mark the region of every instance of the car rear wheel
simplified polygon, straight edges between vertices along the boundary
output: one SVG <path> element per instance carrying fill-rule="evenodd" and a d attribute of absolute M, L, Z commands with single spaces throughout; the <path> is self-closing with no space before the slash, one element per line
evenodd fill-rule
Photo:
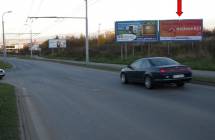
<path fill-rule="evenodd" d="M 182 87 L 186 84 L 183 82 L 179 82 L 175 84 L 178 86 L 176 87 Z"/>
<path fill-rule="evenodd" d="M 145 87 L 148 89 L 152 89 L 153 88 L 153 84 L 152 79 L 150 76 L 146 76 L 144 80 Z"/>
<path fill-rule="evenodd" d="M 128 82 L 128 81 L 127 77 L 125 73 L 122 73 L 121 76 L 121 81 L 123 84 L 127 84 Z"/>

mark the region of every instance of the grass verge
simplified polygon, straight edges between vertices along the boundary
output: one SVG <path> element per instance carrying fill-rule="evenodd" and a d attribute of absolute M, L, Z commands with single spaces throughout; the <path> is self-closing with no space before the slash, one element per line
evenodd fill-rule
<path fill-rule="evenodd" d="M 3 61 L 3 60 L 0 59 L 0 68 L 3 69 L 8 69 L 12 68 L 12 65 L 8 63 Z"/>
<path fill-rule="evenodd" d="M 172 58 L 183 64 L 189 66 L 193 69 L 198 70 L 204 70 L 211 71 L 215 71 L 215 60 L 211 58 L 212 59 L 204 58 L 200 59 L 192 58 Z M 126 65 L 129 64 L 134 61 L 140 58 L 142 58 L 143 57 L 139 55 L 133 56 L 129 55 L 127 58 L 127 59 L 122 60 L 120 56 L 116 57 L 112 56 L 97 56 L 91 57 L 91 62 L 101 63 L 116 64 L 122 64 Z M 65 57 L 53 56 L 49 55 L 47 56 L 43 56 L 44 58 L 53 59 L 69 60 L 80 61 L 84 61 L 84 59 L 73 57 Z M 19 56 L 19 58 L 24 59 L 33 59 L 29 56 Z"/>
<path fill-rule="evenodd" d="M 202 70 L 215 71 L 215 60 L 212 58 L 193 58 L 172 58 L 183 64 L 189 66 L 193 69 L 198 70 Z M 100 55 L 98 56 L 93 56 L 89 59 L 91 59 L 91 62 L 103 63 L 116 64 L 122 64 L 126 65 L 129 64 L 134 61 L 138 59 L 144 57 L 140 55 L 138 55 L 134 56 L 130 55 L 125 59 L 122 60 L 120 56 L 104 56 Z M 67 57 L 49 56 L 43 56 L 50 59 L 56 59 L 69 60 L 73 60 L 84 61 L 84 59 L 74 58 L 76 57 Z"/>
<path fill-rule="evenodd" d="M 205 58 L 201 59 L 188 58 L 184 59 L 178 59 L 179 62 L 185 65 L 189 66 L 193 69 L 198 70 L 202 70 L 215 71 L 215 60 L 213 59 L 203 59 Z"/>
<path fill-rule="evenodd" d="M 4 84 L 0 83 L 0 140 L 19 140 L 18 116 L 16 102 L 15 90 L 13 86 L 6 84 Z"/>

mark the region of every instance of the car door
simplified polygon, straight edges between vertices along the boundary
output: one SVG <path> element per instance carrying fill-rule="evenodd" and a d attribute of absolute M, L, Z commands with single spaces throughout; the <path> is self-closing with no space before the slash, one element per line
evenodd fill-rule
<path fill-rule="evenodd" d="M 142 59 L 140 65 L 139 63 L 139 68 L 137 69 L 135 73 L 136 75 L 135 76 L 137 81 L 139 82 L 143 82 L 145 77 L 145 73 L 147 72 L 150 67 L 150 64 L 147 59 Z"/>
<path fill-rule="evenodd" d="M 140 68 L 141 62 L 142 61 L 138 60 L 129 65 L 128 69 L 129 69 L 127 72 L 127 76 L 129 80 L 133 81 L 137 81 L 138 79 L 137 75 L 138 76 L 137 72 L 138 72 Z"/>

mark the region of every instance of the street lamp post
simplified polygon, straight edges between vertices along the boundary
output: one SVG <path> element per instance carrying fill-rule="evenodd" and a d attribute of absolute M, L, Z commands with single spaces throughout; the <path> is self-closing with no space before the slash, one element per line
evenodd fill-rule
<path fill-rule="evenodd" d="M 30 24 L 30 51 L 31 55 L 30 53 L 32 59 L 33 53 L 33 46 L 32 41 L 33 43 L 32 38 L 32 28 Z"/>
<path fill-rule="evenodd" d="M 30 24 L 26 24 L 24 25 L 29 26 L 30 30 L 30 34 L 29 32 L 30 36 L 30 54 L 32 58 L 33 55 L 33 49 L 32 51 L 33 47 L 32 34 L 32 25 Z"/>
<path fill-rule="evenodd" d="M 12 13 L 12 11 L 7 11 L 3 13 L 2 16 L 2 31 L 3 45 L 3 52 L 4 60 L 7 56 L 7 52 L 5 43 L 5 39 L 4 26 L 4 15 L 8 13 Z"/>
<path fill-rule="evenodd" d="M 89 43 L 88 30 L 88 0 L 85 0 L 86 4 L 86 44 L 85 48 L 86 54 L 86 64 L 90 63 L 89 62 Z"/>

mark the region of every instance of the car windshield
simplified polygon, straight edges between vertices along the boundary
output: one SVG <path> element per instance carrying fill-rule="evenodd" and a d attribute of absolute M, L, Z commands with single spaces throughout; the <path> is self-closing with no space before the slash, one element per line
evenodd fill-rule
<path fill-rule="evenodd" d="M 154 66 L 160 66 L 171 65 L 175 65 L 179 64 L 179 63 L 171 59 L 167 58 L 153 58 L 155 59 L 150 59 L 151 64 Z"/>

